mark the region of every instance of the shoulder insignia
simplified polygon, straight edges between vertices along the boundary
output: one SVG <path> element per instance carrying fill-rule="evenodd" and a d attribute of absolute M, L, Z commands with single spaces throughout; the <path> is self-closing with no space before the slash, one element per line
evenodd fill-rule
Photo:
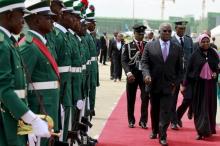
<path fill-rule="evenodd" d="M 31 43 L 32 43 L 32 41 L 33 37 L 29 35 L 27 35 L 26 38 L 26 42 Z"/>
<path fill-rule="evenodd" d="M 0 33 L 0 42 L 3 42 L 4 40 L 4 34 Z"/>
<path fill-rule="evenodd" d="M 58 35 L 60 31 L 57 29 L 55 29 L 55 35 L 57 36 Z"/>

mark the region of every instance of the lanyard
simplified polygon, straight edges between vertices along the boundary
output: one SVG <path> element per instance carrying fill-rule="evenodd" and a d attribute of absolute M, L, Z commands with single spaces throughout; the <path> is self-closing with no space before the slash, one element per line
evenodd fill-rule
<path fill-rule="evenodd" d="M 141 53 L 142 54 L 144 49 L 143 42 L 141 40 L 140 45 L 136 42 L 135 41 L 137 48 L 138 46 L 138 49 Z"/>

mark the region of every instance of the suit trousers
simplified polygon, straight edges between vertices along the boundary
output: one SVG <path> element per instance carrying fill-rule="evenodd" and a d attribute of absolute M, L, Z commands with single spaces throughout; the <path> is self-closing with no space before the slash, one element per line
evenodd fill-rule
<path fill-rule="evenodd" d="M 113 60 L 114 68 L 113 75 L 114 79 L 121 79 L 122 75 L 122 67 L 121 60 L 121 56 L 113 56 Z"/>
<path fill-rule="evenodd" d="M 138 87 L 138 85 L 141 91 L 141 114 L 140 121 L 147 123 L 148 119 L 148 106 L 149 98 L 148 94 L 145 93 L 145 85 L 143 80 L 142 73 L 143 72 L 139 71 L 135 74 L 134 73 L 135 79 L 136 80 L 132 83 L 128 83 L 128 81 L 126 85 L 127 101 L 127 108 L 128 118 L 128 122 L 135 123 L 134 111 L 136 96 L 136 92 Z"/>
<path fill-rule="evenodd" d="M 105 64 L 106 63 L 107 55 L 107 49 L 103 49 L 101 50 L 100 59 L 100 63 L 101 63 Z"/>
<path fill-rule="evenodd" d="M 113 58 L 111 58 L 111 59 L 110 63 L 111 61 L 110 69 L 110 78 L 113 78 L 114 76 L 114 67 Z"/>
<path fill-rule="evenodd" d="M 180 88 L 180 83 L 177 87 L 176 85 L 176 89 L 175 92 L 173 96 L 174 96 L 173 101 L 172 107 L 170 108 L 172 108 L 171 111 L 171 123 L 176 124 L 178 123 L 177 113 L 176 110 L 178 97 Z"/>
<path fill-rule="evenodd" d="M 159 133 L 159 135 L 161 139 L 165 139 L 167 136 L 166 132 L 168 127 L 170 123 L 171 115 L 171 107 L 173 103 L 173 97 L 170 92 L 170 94 L 165 94 L 161 92 L 157 93 L 152 93 L 150 98 L 151 104 L 151 116 L 152 132 L 156 134 Z"/>

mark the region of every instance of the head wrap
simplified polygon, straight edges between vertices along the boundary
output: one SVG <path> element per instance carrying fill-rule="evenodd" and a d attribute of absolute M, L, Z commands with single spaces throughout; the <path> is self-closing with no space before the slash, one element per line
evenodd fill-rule
<path fill-rule="evenodd" d="M 210 37 L 205 33 L 204 33 L 202 34 L 198 37 L 199 46 L 200 44 L 201 46 L 201 42 L 204 38 L 208 38 L 210 41 Z"/>

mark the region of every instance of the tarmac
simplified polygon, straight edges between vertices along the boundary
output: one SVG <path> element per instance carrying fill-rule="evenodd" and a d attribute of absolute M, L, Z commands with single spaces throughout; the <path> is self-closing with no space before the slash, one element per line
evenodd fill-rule
<path fill-rule="evenodd" d="M 126 85 L 126 78 L 123 71 L 123 76 L 121 81 L 114 82 L 113 80 L 110 80 L 110 64 L 108 61 L 106 65 L 99 64 L 99 70 L 100 86 L 98 87 L 96 92 L 97 92 L 95 109 L 96 115 L 92 120 L 93 127 L 90 129 L 89 134 L 91 137 L 96 138 L 98 139 L 107 120 L 114 108 L 117 104 L 119 99 L 124 91 L 125 91 Z M 218 110 L 216 119 L 219 127 L 220 125 L 220 106 L 218 103 Z"/>

